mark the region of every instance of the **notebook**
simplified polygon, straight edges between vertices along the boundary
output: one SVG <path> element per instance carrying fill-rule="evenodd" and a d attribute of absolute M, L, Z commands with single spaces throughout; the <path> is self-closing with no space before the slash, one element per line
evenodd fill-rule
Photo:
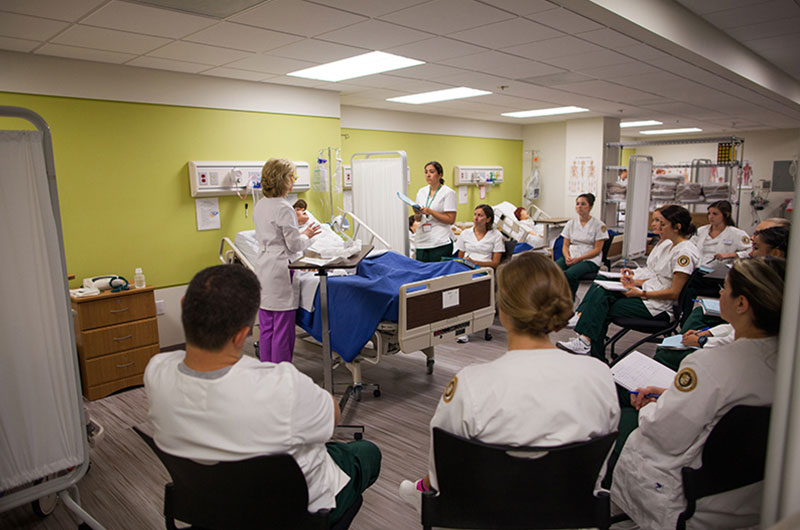
<path fill-rule="evenodd" d="M 630 391 L 649 386 L 668 388 L 673 384 L 676 372 L 645 355 L 637 351 L 633 351 L 616 364 L 611 367 L 612 375 L 616 383 Z"/>

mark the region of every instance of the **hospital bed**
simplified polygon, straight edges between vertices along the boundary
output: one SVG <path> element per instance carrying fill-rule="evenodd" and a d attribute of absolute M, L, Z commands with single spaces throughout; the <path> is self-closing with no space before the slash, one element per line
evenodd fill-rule
<path fill-rule="evenodd" d="M 518 248 L 528 250 L 543 248 L 546 246 L 543 233 L 536 236 L 530 233 L 530 228 L 523 223 L 516 219 L 515 213 L 516 207 L 509 202 L 505 201 L 493 207 L 495 214 L 495 225 L 497 229 L 507 237 L 520 243 L 525 245 Z M 520 251 L 515 250 L 515 254 L 519 253 Z"/>
<path fill-rule="evenodd" d="M 404 352 L 422 351 L 427 356 L 426 365 L 428 373 L 433 372 L 435 344 L 453 341 L 458 337 L 488 328 L 494 320 L 494 275 L 490 268 L 473 270 L 458 262 L 423 264 L 396 253 L 383 250 L 372 254 L 361 262 L 354 274 L 328 277 L 330 334 L 332 349 L 351 372 L 353 381 L 343 399 L 342 407 L 351 394 L 357 401 L 366 385 L 362 380 L 361 362 L 377 364 L 383 356 Z M 322 327 L 318 289 L 319 279 L 314 273 L 304 272 L 295 275 L 300 283 L 300 306 L 296 323 L 316 340 L 321 341 Z M 223 263 L 239 263 L 252 269 L 259 249 L 252 230 L 238 233 L 234 241 L 223 237 L 220 247 L 220 258 Z M 369 233 L 366 226 L 356 220 L 365 233 Z M 376 397 L 380 392 L 378 385 L 373 385 Z"/>

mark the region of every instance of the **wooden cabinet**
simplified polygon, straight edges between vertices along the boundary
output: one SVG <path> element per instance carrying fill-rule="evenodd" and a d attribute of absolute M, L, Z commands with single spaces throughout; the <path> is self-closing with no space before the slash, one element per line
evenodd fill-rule
<path fill-rule="evenodd" d="M 74 312 L 74 321 L 83 392 L 87 399 L 95 400 L 127 387 L 142 384 L 144 370 L 150 358 L 159 352 L 158 330 L 153 287 L 113 293 L 108 292 L 92 297 L 70 299 Z"/>

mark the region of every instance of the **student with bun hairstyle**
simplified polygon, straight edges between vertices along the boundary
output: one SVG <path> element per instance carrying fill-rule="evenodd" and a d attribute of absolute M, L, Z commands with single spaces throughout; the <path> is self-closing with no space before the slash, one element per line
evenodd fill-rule
<path fill-rule="evenodd" d="M 609 237 L 606 226 L 600 221 L 590 215 L 591 210 L 595 201 L 595 196 L 590 193 L 585 193 L 578 196 L 576 200 L 576 210 L 578 217 L 567 222 L 561 234 L 563 238 L 562 255 L 556 262 L 566 275 L 573 298 L 576 294 L 580 277 L 588 273 L 596 273 L 602 264 L 602 249 L 604 242 Z"/>

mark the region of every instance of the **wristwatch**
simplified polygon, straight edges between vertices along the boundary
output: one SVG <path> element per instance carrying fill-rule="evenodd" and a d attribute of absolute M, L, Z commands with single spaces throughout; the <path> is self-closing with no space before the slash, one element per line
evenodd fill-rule
<path fill-rule="evenodd" d="M 705 336 L 699 336 L 697 340 L 700 347 L 701 348 L 703 348 L 707 342 L 709 337 L 704 335 Z"/>

